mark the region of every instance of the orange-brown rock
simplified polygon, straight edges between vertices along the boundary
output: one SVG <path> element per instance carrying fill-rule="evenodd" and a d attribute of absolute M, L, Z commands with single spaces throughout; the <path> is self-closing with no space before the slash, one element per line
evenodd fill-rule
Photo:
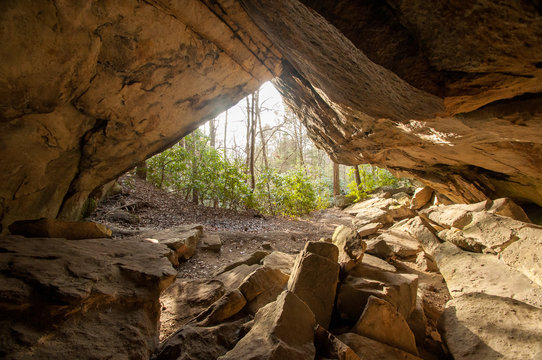
<path fill-rule="evenodd" d="M 457 0 L 452 7 L 448 1 L 401 0 L 356 2 L 321 0 L 186 0 L 177 2 L 87 1 L 81 4 L 25 1 L 3 2 L 0 6 L 0 140 L 0 215 L 3 233 L 13 221 L 46 218 L 78 219 L 89 194 L 148 157 L 160 151 L 256 89 L 263 82 L 273 78 L 285 100 L 305 124 L 312 139 L 341 164 L 370 163 L 388 167 L 398 175 L 415 177 L 455 202 L 470 202 L 506 196 L 516 201 L 542 203 L 542 61 L 542 32 L 541 7 L 535 2 L 508 0 L 502 2 Z"/>

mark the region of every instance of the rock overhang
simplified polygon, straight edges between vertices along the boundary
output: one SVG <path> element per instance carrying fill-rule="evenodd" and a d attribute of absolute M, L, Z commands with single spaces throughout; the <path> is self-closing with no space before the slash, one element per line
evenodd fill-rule
<path fill-rule="evenodd" d="M 542 204 L 542 94 L 542 19 L 536 5 L 512 0 L 502 3 L 461 1 L 457 3 L 389 0 L 385 2 L 304 1 L 190 1 L 170 2 L 88 2 L 83 6 L 64 4 L 3 3 L 0 21 L 2 25 L 2 84 L 0 148 L 2 152 L 0 210 L 3 228 L 16 220 L 46 217 L 76 218 L 90 192 L 153 154 L 162 150 L 272 78 L 287 103 L 305 124 L 311 138 L 337 161 L 345 164 L 370 163 L 384 166 L 399 174 L 418 178 L 457 202 L 472 202 L 499 195 Z"/>

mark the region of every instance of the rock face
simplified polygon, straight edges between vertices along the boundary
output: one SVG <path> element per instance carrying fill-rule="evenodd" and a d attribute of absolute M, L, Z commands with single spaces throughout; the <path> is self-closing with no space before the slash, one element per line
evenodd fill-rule
<path fill-rule="evenodd" d="M 83 359 L 110 358 L 121 359 L 148 358 L 158 343 L 160 304 L 158 300 L 161 291 L 174 281 L 176 273 L 167 258 L 169 251 L 166 247 L 143 240 L 121 240 L 99 239 L 73 241 L 62 239 L 10 237 L 0 237 L 0 319 L 0 355 L 7 359 L 27 359 L 31 357 L 46 359 L 58 358 L 61 353 L 63 357 Z"/>
<path fill-rule="evenodd" d="M 276 45 L 291 65 L 276 83 L 294 111 L 303 119 L 312 137 L 340 162 L 351 164 L 366 162 L 384 164 L 400 173 L 418 177 L 433 188 L 455 201 L 484 200 L 488 194 L 508 194 L 542 203 L 539 172 L 532 161 L 540 162 L 539 120 L 542 115 L 540 69 L 540 50 L 532 50 L 531 44 L 541 45 L 539 10 L 515 0 L 503 5 L 485 1 L 473 12 L 469 1 L 463 1 L 450 8 L 444 0 L 431 5 L 423 1 L 352 4 L 341 2 L 305 0 L 304 4 L 317 10 L 313 12 L 296 2 L 280 1 L 246 1 L 249 13 Z M 511 118 L 520 120 L 525 127 L 510 126 Z M 453 19 L 454 26 L 440 24 L 440 19 Z M 529 148 L 536 149 L 537 155 L 528 155 Z M 495 32 L 488 27 L 500 28 Z M 526 42 L 512 40 L 524 38 Z"/>
<path fill-rule="evenodd" d="M 99 2 L 89 0 L 83 4 L 10 2 L 1 4 L 0 97 L 0 215 L 3 233 L 16 220 L 47 218 L 78 219 L 89 194 L 149 156 L 162 150 L 272 78 L 289 105 L 307 126 L 311 138 L 337 161 L 346 164 L 371 163 L 388 167 L 397 174 L 415 177 L 455 202 L 478 201 L 499 195 L 542 204 L 542 178 L 539 170 L 542 163 L 542 62 L 542 23 L 538 3 L 510 0 L 503 2 L 481 1 L 476 4 L 463 0 L 450 7 L 447 1 L 426 2 L 422 1 L 351 2 L 322 0 L 261 0 L 160 2 Z"/>
<path fill-rule="evenodd" d="M 263 82 L 280 74 L 282 57 L 247 15 L 238 2 L 211 3 L 196 0 L 180 3 L 142 3 L 131 1 L 124 3 L 87 1 L 83 4 L 56 4 L 4 3 L 0 9 L 1 34 L 0 67 L 1 100 L 0 107 L 0 147 L 2 155 L 0 182 L 0 214 L 4 228 L 15 220 L 59 217 L 69 219 L 77 219 L 90 193 L 147 157 L 166 148 L 207 120 L 215 116 L 258 88 Z"/>

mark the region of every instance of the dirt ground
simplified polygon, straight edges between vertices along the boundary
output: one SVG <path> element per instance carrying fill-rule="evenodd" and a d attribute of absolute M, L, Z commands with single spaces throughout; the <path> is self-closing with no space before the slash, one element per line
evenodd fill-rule
<path fill-rule="evenodd" d="M 121 192 L 106 198 L 88 219 L 104 224 L 114 230 L 114 236 L 132 236 L 144 231 L 163 229 L 186 224 L 203 224 L 205 234 L 219 234 L 223 243 L 221 252 L 199 251 L 190 259 L 180 265 L 178 278 L 198 279 L 210 277 L 215 270 L 240 258 L 264 247 L 292 254 L 298 253 L 307 241 L 320 239 L 324 237 L 331 237 L 335 228 L 340 225 L 351 225 L 351 216 L 335 208 L 315 211 L 305 216 L 294 219 L 281 216 L 263 216 L 253 211 L 238 211 L 201 206 L 185 200 L 173 193 L 158 189 L 149 183 L 134 176 L 126 175 L 119 180 Z"/>

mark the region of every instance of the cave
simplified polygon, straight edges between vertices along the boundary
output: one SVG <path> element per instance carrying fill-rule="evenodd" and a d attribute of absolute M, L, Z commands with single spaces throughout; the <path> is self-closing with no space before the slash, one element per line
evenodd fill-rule
<path fill-rule="evenodd" d="M 0 3 L 0 233 L 0 277 L 3 289 L 0 298 L 0 355 L 11 359 L 42 358 L 149 358 L 159 345 L 157 329 L 160 313 L 159 295 L 176 279 L 167 248 L 142 240 L 135 245 L 124 239 L 67 240 L 56 237 L 29 238 L 13 235 L 14 225 L 40 221 L 79 221 L 89 205 L 89 197 L 146 159 L 162 151 L 271 80 L 290 109 L 304 125 L 311 140 L 337 163 L 348 165 L 371 164 L 386 168 L 396 175 L 414 179 L 459 208 L 463 218 L 494 222 L 514 235 L 501 245 L 474 252 L 491 266 L 504 261 L 508 267 L 501 274 L 523 285 L 513 289 L 487 290 L 479 278 L 491 276 L 472 264 L 472 272 L 481 271 L 469 293 L 451 300 L 457 326 L 464 326 L 462 315 L 479 316 L 487 304 L 497 303 L 495 312 L 506 318 L 512 312 L 534 327 L 500 335 L 527 339 L 522 351 L 517 343 L 504 341 L 508 352 L 468 329 L 449 336 L 474 342 L 472 348 L 458 348 L 447 355 L 457 359 L 538 359 L 542 354 L 541 228 L 536 224 L 518 225 L 492 218 L 498 198 L 517 204 L 504 214 L 521 223 L 524 209 L 534 220 L 542 205 L 542 8 L 540 1 L 518 0 L 493 1 L 307 0 L 59 1 L 7 1 Z M 433 254 L 443 275 L 465 265 L 447 240 Z M 440 233 L 459 228 L 457 221 L 445 229 L 445 215 L 429 212 L 409 225 L 418 230 L 432 220 Z M 308 306 L 289 291 L 279 295 L 274 306 L 304 312 Z M 314 336 L 335 349 L 343 345 L 320 324 Z M 309 263 L 316 253 L 333 251 L 312 243 L 301 257 Z M 237 346 L 223 359 L 247 358 Z M 447 278 L 449 292 L 464 290 Z M 278 353 L 254 358 L 279 359 Z M 129 347 L 134 350 L 119 354 L 114 351 Z M 384 306 L 372 298 L 374 307 Z M 105 340 L 115 338 L 115 347 Z"/>

